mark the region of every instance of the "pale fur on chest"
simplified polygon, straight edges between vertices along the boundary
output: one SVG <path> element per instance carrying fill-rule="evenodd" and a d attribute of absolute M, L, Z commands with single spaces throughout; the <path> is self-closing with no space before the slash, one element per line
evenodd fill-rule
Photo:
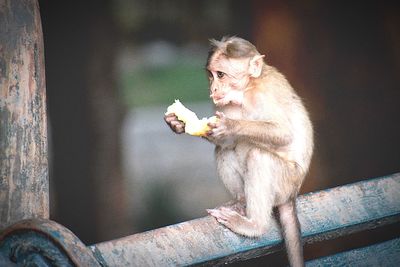
<path fill-rule="evenodd" d="M 290 162 L 293 162 L 301 166 L 304 171 L 307 169 L 311 154 L 305 149 L 309 146 L 308 142 L 312 139 L 306 135 L 311 131 L 311 124 L 307 117 L 299 119 L 295 117 L 305 115 L 305 110 L 301 102 L 294 92 L 290 93 L 286 92 L 286 98 L 280 96 L 280 102 L 276 98 L 276 92 L 273 94 L 264 94 L 263 98 L 257 100 L 262 102 L 255 102 L 245 97 L 242 105 L 227 105 L 218 109 L 223 112 L 227 118 L 237 120 L 268 121 L 278 121 L 288 127 L 293 134 L 293 141 L 287 146 L 283 146 L 272 151 L 264 151 Z M 235 150 L 237 156 L 237 160 L 242 161 L 246 159 L 249 150 L 255 147 L 247 142 L 238 140 L 229 139 L 220 145 L 222 148 Z M 249 105 L 252 105 L 250 110 L 245 107 Z M 287 98 L 288 94 L 291 99 Z M 292 120 L 289 118 L 296 118 Z"/>

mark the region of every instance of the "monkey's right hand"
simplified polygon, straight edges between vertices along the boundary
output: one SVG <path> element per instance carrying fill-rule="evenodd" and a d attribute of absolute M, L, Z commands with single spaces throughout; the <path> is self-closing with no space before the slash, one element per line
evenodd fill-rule
<path fill-rule="evenodd" d="M 164 116 L 164 119 L 167 124 L 171 129 L 174 132 L 178 134 L 184 133 L 185 131 L 185 123 L 179 120 L 178 120 L 177 116 L 173 113 L 172 113 Z"/>

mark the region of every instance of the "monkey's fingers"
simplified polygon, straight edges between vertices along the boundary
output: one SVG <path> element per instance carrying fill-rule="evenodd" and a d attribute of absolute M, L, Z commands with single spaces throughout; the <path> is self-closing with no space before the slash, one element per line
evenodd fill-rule
<path fill-rule="evenodd" d="M 222 119 L 225 118 L 225 114 L 223 112 L 217 111 L 216 112 L 216 116 L 218 119 Z"/>
<path fill-rule="evenodd" d="M 210 122 L 206 124 L 208 125 L 207 126 L 211 129 L 207 131 L 206 134 L 207 137 L 212 137 L 214 133 L 214 129 L 218 127 L 219 123 L 218 125 L 218 122 Z"/>
<path fill-rule="evenodd" d="M 173 131 L 177 133 L 181 133 L 185 132 L 185 124 L 182 122 L 178 120 L 174 120 L 170 122 L 170 126 Z"/>
<path fill-rule="evenodd" d="M 214 122 L 211 122 L 207 123 L 207 125 L 208 126 L 212 129 L 218 127 L 218 124 Z"/>
<path fill-rule="evenodd" d="M 210 136 L 211 137 L 213 132 L 211 131 L 213 130 L 210 130 L 206 132 L 205 135 L 206 136 L 202 136 L 208 140 L 210 140 Z"/>
<path fill-rule="evenodd" d="M 243 216 L 247 215 L 246 214 L 246 205 L 243 201 L 234 200 L 232 200 L 228 202 L 216 208 L 216 209 L 227 208 L 237 212 L 238 213 Z"/>
<path fill-rule="evenodd" d="M 164 120 L 168 123 L 172 122 L 170 121 L 174 121 L 178 120 L 177 116 L 173 113 L 169 113 L 171 114 L 168 114 L 164 116 Z"/>
<path fill-rule="evenodd" d="M 185 132 L 185 123 L 179 120 L 178 120 L 177 116 L 173 113 L 163 116 L 165 121 L 171 129 L 173 131 L 176 133 L 180 134 Z"/>
<path fill-rule="evenodd" d="M 216 217 L 219 211 L 218 209 L 206 209 L 207 213 L 212 216 L 215 217 Z"/>
<path fill-rule="evenodd" d="M 227 222 L 222 215 L 220 211 L 221 210 L 215 209 L 207 209 L 208 214 L 215 218 L 219 223 L 225 224 Z"/>
<path fill-rule="evenodd" d="M 239 214 L 235 211 L 229 208 L 224 207 L 220 207 L 222 208 L 216 209 L 207 210 L 209 214 L 215 218 L 216 218 L 217 221 L 222 224 L 229 228 L 231 228 L 234 223 L 240 219 L 241 215 Z"/>

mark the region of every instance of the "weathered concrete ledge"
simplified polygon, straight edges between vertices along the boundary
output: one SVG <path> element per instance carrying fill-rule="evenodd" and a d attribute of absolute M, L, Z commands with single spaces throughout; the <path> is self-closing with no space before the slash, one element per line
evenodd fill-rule
<path fill-rule="evenodd" d="M 94 245 L 90 247 L 98 261 L 105 266 L 184 266 L 196 264 L 210 264 L 215 265 L 254 257 L 271 253 L 282 248 L 282 241 L 278 226 L 275 222 L 269 233 L 261 238 L 253 239 L 238 236 L 220 225 L 210 216 L 173 225 Z M 299 218 L 302 228 L 302 236 L 307 243 L 328 239 L 400 221 L 400 172 L 389 176 L 368 180 L 308 194 L 299 197 L 297 203 Z"/>

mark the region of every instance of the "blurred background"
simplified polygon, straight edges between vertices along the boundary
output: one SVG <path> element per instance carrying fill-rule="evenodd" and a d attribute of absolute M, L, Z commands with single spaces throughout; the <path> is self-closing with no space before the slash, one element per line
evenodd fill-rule
<path fill-rule="evenodd" d="M 204 70 L 209 38 L 219 39 L 225 35 L 236 35 L 252 41 L 265 56 L 266 61 L 283 72 L 304 101 L 315 127 L 315 151 L 310 172 L 302 190 L 303 193 L 374 177 L 386 175 L 400 171 L 400 129 L 399 125 L 400 105 L 400 7 L 387 1 L 264 1 L 210 0 L 196 1 L 174 0 L 133 0 L 61 1 L 39 0 L 44 33 L 51 155 L 51 217 L 71 230 L 87 245 L 207 215 L 204 209 L 214 207 L 228 200 L 229 196 L 215 174 L 212 145 L 199 138 L 173 134 L 162 119 L 168 105 L 178 98 L 202 117 L 213 115 L 213 110 L 208 95 L 207 81 Z M 321 255 L 332 249 L 341 250 L 343 241 L 322 246 L 306 246 L 306 259 Z M 371 231 L 358 237 L 366 242 L 388 235 Z M 247 263 L 253 266 L 266 260 L 279 266 L 284 255 L 274 258 L 260 259 Z M 399 234 L 398 227 L 385 232 Z"/>

